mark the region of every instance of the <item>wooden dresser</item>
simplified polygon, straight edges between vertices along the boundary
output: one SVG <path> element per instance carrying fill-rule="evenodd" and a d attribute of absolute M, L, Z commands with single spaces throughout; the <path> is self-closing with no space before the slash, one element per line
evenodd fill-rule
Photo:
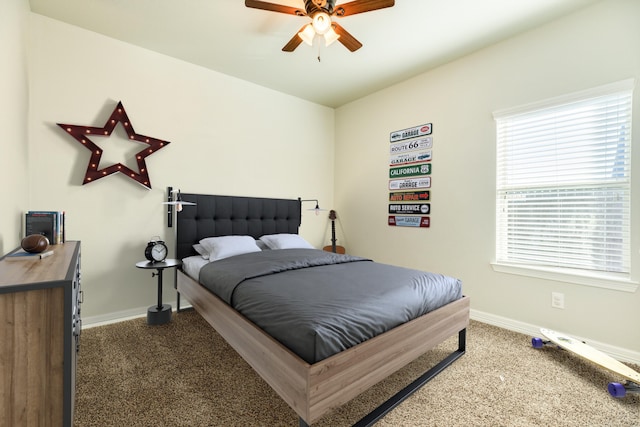
<path fill-rule="evenodd" d="M 56 426 L 71 427 L 73 423 L 76 363 L 81 325 L 80 314 L 80 241 L 69 241 L 63 244 L 50 246 L 54 254 L 42 259 L 12 260 L 5 258 L 0 259 L 0 427 L 39 426 Z"/>

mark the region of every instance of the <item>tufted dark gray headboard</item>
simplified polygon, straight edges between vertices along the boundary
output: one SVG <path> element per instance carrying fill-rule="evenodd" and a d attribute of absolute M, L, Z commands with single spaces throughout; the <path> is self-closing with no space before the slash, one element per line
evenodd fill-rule
<path fill-rule="evenodd" d="M 181 193 L 182 200 L 196 203 L 196 206 L 186 206 L 177 216 L 176 258 L 180 259 L 197 254 L 191 246 L 203 238 L 230 235 L 248 235 L 257 238 L 265 234 L 288 233 L 297 234 L 301 223 L 301 203 L 299 199 L 280 199 L 245 197 Z"/>

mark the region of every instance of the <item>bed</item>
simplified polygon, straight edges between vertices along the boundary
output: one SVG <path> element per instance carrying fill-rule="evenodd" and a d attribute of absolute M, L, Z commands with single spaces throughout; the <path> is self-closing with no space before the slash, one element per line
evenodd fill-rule
<path fill-rule="evenodd" d="M 342 405 L 450 337 L 457 334 L 458 348 L 406 387 L 359 421 L 356 425 L 371 425 L 465 353 L 466 331 L 469 320 L 469 297 L 460 295 L 436 309 L 428 309 L 426 314 L 412 315 L 412 319 L 390 326 L 385 331 L 364 338 L 362 342 L 305 355 L 291 343 L 287 344 L 268 326 L 259 327 L 260 319 L 249 320 L 253 313 L 242 314 L 230 305 L 231 295 L 242 294 L 234 287 L 226 295 L 224 290 L 216 289 L 217 295 L 199 281 L 197 275 L 187 269 L 186 265 L 177 272 L 176 284 L 178 295 L 187 299 L 194 308 L 249 364 L 299 416 L 300 426 L 307 426 L 317 421 L 325 414 Z M 301 220 L 301 203 L 299 199 L 282 199 L 224 196 L 182 193 L 182 200 L 195 203 L 193 207 L 186 208 L 177 216 L 176 255 L 180 260 L 199 256 L 194 246 L 204 238 L 227 236 L 250 236 L 255 240 L 267 235 L 297 235 Z M 350 265 L 368 269 L 378 264 L 355 256 L 346 261 L 344 256 L 307 249 L 286 249 L 276 251 L 272 250 L 235 256 L 215 262 L 217 271 L 224 271 L 222 266 L 228 263 L 240 262 L 239 258 L 246 257 L 252 267 L 261 264 L 275 265 L 274 257 L 282 257 L 288 251 L 306 261 L 307 257 L 313 255 L 311 271 L 338 268 L 342 275 Z M 298 273 L 285 265 L 275 281 L 285 283 L 284 276 L 291 276 L 295 282 Z M 256 279 L 258 286 L 262 286 L 263 275 L 235 279 L 244 287 Z M 335 257 L 339 258 L 338 266 L 317 264 L 331 261 Z M 248 295 L 255 293 L 256 288 L 247 287 L 244 293 Z M 289 287 L 285 292 L 292 293 Z"/>

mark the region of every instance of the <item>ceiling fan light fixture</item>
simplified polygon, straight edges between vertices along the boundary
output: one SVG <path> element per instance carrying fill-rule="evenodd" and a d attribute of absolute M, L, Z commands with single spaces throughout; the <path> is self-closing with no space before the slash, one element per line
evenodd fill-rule
<path fill-rule="evenodd" d="M 340 35 L 337 34 L 333 28 L 332 26 L 324 35 L 325 42 L 325 46 L 329 46 L 339 39 Z"/>
<path fill-rule="evenodd" d="M 323 12 L 317 12 L 313 17 L 312 22 L 314 30 L 318 34 L 323 35 L 332 28 L 331 25 L 331 18 L 327 13 Z"/>
<path fill-rule="evenodd" d="M 303 31 L 299 32 L 298 35 L 305 43 L 311 46 L 313 45 L 313 41 L 316 34 L 316 33 L 312 25 L 313 24 L 308 24 L 308 25 L 304 27 Z"/>
<path fill-rule="evenodd" d="M 333 16 L 342 17 L 349 16 L 391 7 L 395 5 L 395 0 L 351 0 L 336 6 L 337 0 L 297 0 L 297 4 L 304 3 L 304 8 L 273 3 L 269 0 L 245 0 L 245 7 L 310 18 L 312 23 L 303 27 L 288 41 L 281 50 L 285 52 L 293 52 L 303 41 L 313 47 L 315 37 L 319 39 L 324 36 L 326 47 L 338 40 L 350 51 L 354 52 L 362 47 L 362 43 L 336 22 L 331 21 Z"/>

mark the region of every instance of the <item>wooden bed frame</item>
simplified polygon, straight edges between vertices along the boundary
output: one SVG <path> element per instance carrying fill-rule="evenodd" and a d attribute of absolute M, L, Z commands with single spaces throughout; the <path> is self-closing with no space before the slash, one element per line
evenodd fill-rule
<path fill-rule="evenodd" d="M 356 425 L 372 425 L 419 388 L 465 353 L 466 331 L 469 321 L 470 298 L 465 297 L 340 353 L 316 363 L 309 364 L 267 334 L 204 287 L 179 270 L 176 285 L 178 293 L 186 298 L 200 315 L 228 342 L 300 417 L 300 426 L 306 426 L 317 421 L 325 414 L 342 405 L 455 334 L 458 333 L 458 348 L 435 366 L 359 421 Z M 191 246 L 203 237 L 226 235 L 251 235 L 257 238 L 264 234 L 285 233 L 297 233 L 300 222 L 300 200 L 293 200 L 186 194 L 182 193 L 182 200 L 197 203 L 196 207 L 185 208 L 178 216 L 177 255 L 180 259 L 195 254 Z"/>

